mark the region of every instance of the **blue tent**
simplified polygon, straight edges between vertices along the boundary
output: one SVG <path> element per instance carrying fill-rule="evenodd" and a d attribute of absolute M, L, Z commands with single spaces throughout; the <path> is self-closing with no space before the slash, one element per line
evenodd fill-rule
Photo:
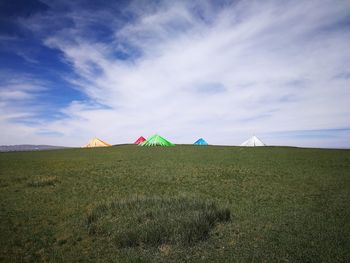
<path fill-rule="evenodd" d="M 202 138 L 198 139 L 194 144 L 195 145 L 208 145 L 208 143 Z"/>

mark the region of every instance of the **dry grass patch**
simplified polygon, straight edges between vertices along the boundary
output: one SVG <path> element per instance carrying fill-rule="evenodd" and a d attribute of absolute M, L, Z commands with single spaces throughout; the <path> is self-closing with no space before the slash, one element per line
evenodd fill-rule
<path fill-rule="evenodd" d="M 135 199 L 99 204 L 88 212 L 86 218 L 86 225 L 90 235 L 101 236 L 109 239 L 121 248 L 125 247 L 148 246 L 157 247 L 166 244 L 174 244 L 186 246 L 208 239 L 211 230 L 216 223 L 229 221 L 230 217 L 230 211 L 226 208 L 221 208 L 212 202 L 207 202 L 182 198 L 135 198 Z"/>
<path fill-rule="evenodd" d="M 59 178 L 58 180 L 57 176 L 44 176 L 46 177 L 42 177 L 34 179 L 30 182 L 29 181 L 28 186 L 33 187 L 38 187 L 51 186 L 55 186 L 58 182 L 59 184 Z"/>

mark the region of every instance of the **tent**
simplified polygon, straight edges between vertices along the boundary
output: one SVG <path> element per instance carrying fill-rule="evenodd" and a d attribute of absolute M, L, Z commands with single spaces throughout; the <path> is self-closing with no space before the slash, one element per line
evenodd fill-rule
<path fill-rule="evenodd" d="M 241 144 L 240 146 L 252 147 L 261 146 L 266 146 L 260 139 L 255 136 L 254 136 L 250 138 Z"/>
<path fill-rule="evenodd" d="M 208 143 L 202 138 L 198 139 L 195 143 L 194 141 L 194 145 L 208 145 Z"/>
<path fill-rule="evenodd" d="M 150 137 L 145 141 L 138 145 L 141 146 L 174 146 L 174 144 L 168 141 L 164 138 L 160 136 L 157 134 L 154 135 Z"/>
<path fill-rule="evenodd" d="M 134 143 L 134 144 L 138 144 L 137 145 L 147 140 L 142 136 L 138 138 Z"/>
<path fill-rule="evenodd" d="M 111 146 L 111 145 L 97 138 L 94 138 L 90 140 L 89 143 L 81 147 L 84 148 L 99 147 L 104 147 Z"/>

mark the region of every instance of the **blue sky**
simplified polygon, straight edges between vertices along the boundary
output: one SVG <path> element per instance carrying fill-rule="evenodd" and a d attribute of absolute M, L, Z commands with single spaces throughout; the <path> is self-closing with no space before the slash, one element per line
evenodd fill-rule
<path fill-rule="evenodd" d="M 202 136 L 211 144 L 237 145 L 256 134 L 268 145 L 350 148 L 350 2 L 345 0 L 276 1 L 132 1 L 4 0 L 0 5 L 0 144 L 45 144 L 80 146 L 96 135 L 112 144 L 132 142 L 141 135 L 147 137 L 157 132 L 175 143 L 192 143 Z"/>

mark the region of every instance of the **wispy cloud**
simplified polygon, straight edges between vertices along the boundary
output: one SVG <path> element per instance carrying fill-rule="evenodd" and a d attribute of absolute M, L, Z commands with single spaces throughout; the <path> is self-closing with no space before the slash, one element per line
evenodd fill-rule
<path fill-rule="evenodd" d="M 37 15 L 26 20 L 27 27 L 42 38 L 42 44 L 61 52 L 61 60 L 71 66 L 75 77 L 69 77 L 73 87 L 85 95 L 86 99 L 77 101 L 72 99 L 71 105 L 61 109 L 62 117 L 51 121 L 39 122 L 36 129 L 52 133 L 47 140 L 56 142 L 54 132 L 64 134 L 56 139 L 67 145 L 81 144 L 91 136 L 100 136 L 114 144 L 131 141 L 141 134 L 148 135 L 158 132 L 175 141 L 192 143 L 197 136 L 207 138 L 211 143 L 226 144 L 238 144 L 253 133 L 267 135 L 282 131 L 328 129 L 348 127 L 350 112 L 348 105 L 350 101 L 349 79 L 344 72 L 350 65 L 350 30 L 343 25 L 349 18 L 350 5 L 345 1 L 310 1 L 299 3 L 292 1 L 270 1 L 260 2 L 248 1 L 228 2 L 215 5 L 208 1 L 182 1 L 141 4 L 137 1 L 112 10 L 102 6 L 94 12 L 88 9 L 77 11 L 81 6 L 67 4 L 68 11 Z M 304 145 L 305 141 L 294 136 L 288 140 L 289 144 Z M 56 21 L 49 34 L 45 34 L 50 21 Z M 285 137 L 270 142 L 283 145 Z M 350 145 L 350 141 L 344 137 L 343 145 Z M 64 21 L 64 27 L 57 26 L 57 21 Z M 7 96 L 22 96 L 17 94 L 7 92 Z M 62 8 L 51 5 L 54 11 Z M 107 23 L 101 24 L 98 19 Z M 114 11 L 119 15 L 113 16 Z"/>

